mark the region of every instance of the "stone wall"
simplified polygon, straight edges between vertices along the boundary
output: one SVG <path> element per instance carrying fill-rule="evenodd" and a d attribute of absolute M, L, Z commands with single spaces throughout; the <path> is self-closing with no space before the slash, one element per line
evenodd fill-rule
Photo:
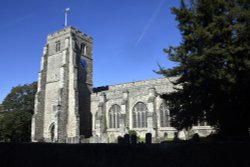
<path fill-rule="evenodd" d="M 91 127 L 90 124 L 90 95 L 92 88 L 92 38 L 72 27 L 65 27 L 65 28 L 49 35 L 48 36 L 41 63 L 41 68 L 38 81 L 38 89 L 35 102 L 35 113 L 32 122 L 32 141 L 61 142 L 71 142 L 75 143 L 80 141 L 80 136 L 88 134 L 90 136 Z M 86 62 L 86 66 L 81 66 L 80 61 L 82 57 Z"/>
<path fill-rule="evenodd" d="M 109 86 L 108 89 L 100 92 L 93 93 L 91 96 L 91 112 L 93 117 L 92 121 L 93 135 L 97 137 L 103 138 L 103 136 L 107 137 L 109 142 L 114 142 L 118 136 L 122 136 L 127 133 L 131 130 L 135 130 L 140 137 L 143 139 L 146 133 L 151 133 L 154 138 L 164 137 L 164 133 L 168 133 L 169 138 L 174 136 L 175 129 L 171 127 L 160 127 L 159 120 L 159 109 L 160 105 L 164 102 L 159 96 L 164 93 L 168 93 L 174 91 L 173 86 L 170 80 L 176 80 L 173 78 L 169 79 L 165 78 L 161 78 L 159 79 L 155 79 L 143 81 L 134 82 Z M 133 127 L 132 113 L 134 106 L 139 102 L 146 104 L 147 108 L 147 127 L 141 128 L 137 128 Z M 119 128 L 110 128 L 109 111 L 113 105 L 117 105 L 121 107 L 120 125 Z"/>
<path fill-rule="evenodd" d="M 141 138 L 145 138 L 146 133 L 151 133 L 155 143 L 162 140 L 169 139 L 173 139 L 177 132 L 175 128 L 171 127 L 169 119 L 168 126 L 161 126 L 160 122 L 161 118 L 160 109 L 161 105 L 165 104 L 163 99 L 160 96 L 163 94 L 169 93 L 175 91 L 173 83 L 177 78 L 160 78 L 158 79 L 154 79 L 114 85 L 110 85 L 105 89 L 101 89 L 95 88 L 96 92 L 91 94 L 91 105 L 92 121 L 93 137 L 92 142 L 115 142 L 118 136 L 123 136 L 131 131 L 136 131 L 137 135 Z M 142 128 L 134 127 L 133 122 L 133 112 L 134 108 L 138 103 L 142 103 L 146 105 L 147 111 L 147 119 L 146 117 L 147 126 Z M 110 110 L 113 105 L 117 105 L 120 106 L 119 128 L 110 128 L 110 118 L 109 114 Z M 209 134 L 212 132 L 212 128 L 209 126 L 195 126 L 193 131 L 196 133 L 201 133 L 201 137 Z M 178 133 L 178 137 L 185 140 L 187 137 L 187 131 L 182 131 Z"/>

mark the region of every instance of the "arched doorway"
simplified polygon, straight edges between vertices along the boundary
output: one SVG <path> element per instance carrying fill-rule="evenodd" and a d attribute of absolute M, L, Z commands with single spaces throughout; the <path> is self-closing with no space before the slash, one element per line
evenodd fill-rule
<path fill-rule="evenodd" d="M 55 140 L 55 126 L 53 122 L 50 126 L 50 136 L 51 142 L 54 142 Z"/>

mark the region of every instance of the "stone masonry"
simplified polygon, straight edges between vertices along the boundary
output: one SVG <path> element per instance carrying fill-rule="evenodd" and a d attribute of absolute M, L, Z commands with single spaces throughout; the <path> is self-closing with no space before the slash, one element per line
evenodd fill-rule
<path fill-rule="evenodd" d="M 32 142 L 38 142 L 43 141 L 47 142 L 72 143 L 78 143 L 87 138 L 89 142 L 100 143 L 111 143 L 116 141 L 118 136 L 123 136 L 131 131 L 135 131 L 139 137 L 144 138 L 147 133 L 151 133 L 155 143 L 170 138 L 174 138 L 177 131 L 171 125 L 171 119 L 168 107 L 160 95 L 174 91 L 174 85 L 171 83 L 177 78 L 164 78 L 147 80 L 107 86 L 92 89 L 92 38 L 89 36 L 72 27 L 66 27 L 47 36 L 47 42 L 44 48 L 38 80 L 38 88 L 35 100 L 35 111 L 32 120 Z M 213 130 L 210 126 L 205 125 L 193 127 L 193 132 L 203 136 L 210 134 Z M 183 131 L 178 134 L 179 138 L 186 139 L 187 132 Z"/>
<path fill-rule="evenodd" d="M 61 142 L 79 142 L 81 134 L 87 137 L 91 136 L 90 101 L 90 95 L 92 88 L 92 38 L 72 27 L 66 27 L 63 29 L 47 36 L 47 43 L 44 48 L 38 80 L 38 88 L 35 101 L 35 112 L 32 121 L 32 141 Z"/>
<path fill-rule="evenodd" d="M 174 139 L 176 132 L 177 132 L 175 128 L 171 127 L 171 121 L 170 114 L 167 108 L 163 108 L 165 101 L 160 97 L 162 94 L 166 94 L 175 91 L 173 83 L 176 79 L 174 77 L 169 79 L 167 78 L 154 79 L 134 82 L 122 84 L 112 85 L 97 89 L 91 95 L 91 112 L 93 117 L 92 121 L 93 137 L 93 142 L 107 143 L 108 142 L 115 142 L 119 136 L 123 136 L 131 131 L 135 131 L 140 138 L 145 138 L 146 133 L 151 133 L 154 142 L 158 142 L 162 141 L 166 139 Z M 137 115 L 133 116 L 133 113 L 137 104 L 141 103 L 145 105 L 145 119 L 146 123 L 144 127 L 139 127 L 134 124 L 135 118 L 137 122 L 143 120 L 139 112 L 138 117 L 141 117 L 140 119 L 136 119 Z M 197 133 L 201 136 L 205 136 L 211 133 L 213 129 L 209 126 L 194 126 L 193 129 L 194 133 Z M 117 121 L 118 125 L 114 128 L 110 122 L 113 120 L 110 114 L 113 105 L 119 106 L 118 117 L 119 121 Z M 187 139 L 187 131 L 181 131 L 177 136 L 182 139 Z"/>

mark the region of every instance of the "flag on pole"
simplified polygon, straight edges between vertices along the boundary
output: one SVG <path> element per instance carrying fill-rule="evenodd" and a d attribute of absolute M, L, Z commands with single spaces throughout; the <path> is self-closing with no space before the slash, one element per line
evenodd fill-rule
<path fill-rule="evenodd" d="M 69 8 L 67 8 L 66 7 L 65 12 L 67 12 L 71 9 Z"/>
<path fill-rule="evenodd" d="M 64 25 L 66 28 L 67 25 L 67 21 L 68 23 L 67 18 L 68 12 L 70 9 L 71 8 L 66 8 L 65 11 L 65 21 Z"/>

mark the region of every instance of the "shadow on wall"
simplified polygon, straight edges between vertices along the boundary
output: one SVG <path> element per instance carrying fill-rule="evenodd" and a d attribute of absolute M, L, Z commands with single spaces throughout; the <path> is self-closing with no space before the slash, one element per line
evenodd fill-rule
<path fill-rule="evenodd" d="M 93 88 L 93 93 L 96 93 L 104 91 L 109 90 L 109 86 L 103 86 L 99 87 Z"/>

